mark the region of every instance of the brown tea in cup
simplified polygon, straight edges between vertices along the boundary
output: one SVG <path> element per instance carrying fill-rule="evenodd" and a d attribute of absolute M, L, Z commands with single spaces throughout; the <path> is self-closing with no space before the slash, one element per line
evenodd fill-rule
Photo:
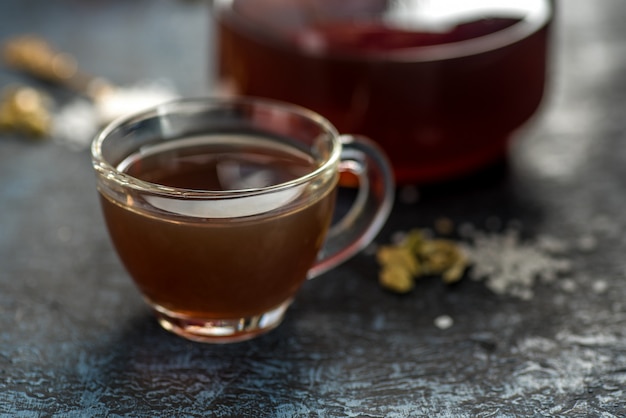
<path fill-rule="evenodd" d="M 192 317 L 211 319 L 246 317 L 273 309 L 292 298 L 303 282 L 322 245 L 332 217 L 335 197 L 334 189 L 329 187 L 320 192 L 304 189 L 295 191 L 310 194 L 306 198 L 290 193 L 270 199 L 277 215 L 265 217 L 260 204 L 251 199 L 238 205 L 214 204 L 215 208 L 176 207 L 176 202 L 161 202 L 161 208 L 167 212 L 157 215 L 121 204 L 101 193 L 103 209 L 113 242 L 125 265 L 146 298 L 161 309 Z M 320 164 L 296 148 L 285 145 L 280 147 L 264 146 L 264 137 L 218 136 L 183 140 L 174 148 L 153 152 L 149 149 L 141 151 L 141 155 L 131 155 L 117 168 L 136 178 L 158 184 L 185 189 L 226 191 L 244 187 L 259 187 L 287 182 L 312 172 Z M 292 207 L 289 199 L 306 199 L 309 203 Z"/>
<path fill-rule="evenodd" d="M 370 242 L 382 226 L 391 209 L 394 188 L 391 170 L 382 152 L 368 139 L 339 134 L 327 120 L 303 108 L 283 103 L 250 98 L 216 99 L 181 99 L 112 123 L 93 141 L 92 154 L 104 216 L 113 244 L 123 264 L 164 328 L 189 339 L 208 342 L 228 342 L 249 339 L 279 325 L 285 312 L 303 283 L 346 260 Z M 359 179 L 359 194 L 348 214 L 332 227 L 338 179 L 341 173 L 349 173 Z"/>

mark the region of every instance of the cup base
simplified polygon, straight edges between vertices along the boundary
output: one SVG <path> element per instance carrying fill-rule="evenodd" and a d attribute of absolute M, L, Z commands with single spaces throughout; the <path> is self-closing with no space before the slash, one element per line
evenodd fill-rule
<path fill-rule="evenodd" d="M 269 311 L 255 316 L 239 318 L 215 319 L 192 317 L 175 313 L 160 306 L 152 305 L 159 324 L 166 330 L 184 338 L 196 342 L 220 344 L 239 342 L 251 339 L 263 334 L 275 328 L 282 322 L 285 313 L 291 302 L 290 300 Z"/>

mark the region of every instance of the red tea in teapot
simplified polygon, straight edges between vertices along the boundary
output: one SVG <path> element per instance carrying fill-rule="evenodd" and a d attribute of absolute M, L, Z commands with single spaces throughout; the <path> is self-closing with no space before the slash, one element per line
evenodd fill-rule
<path fill-rule="evenodd" d="M 221 85 L 230 93 L 274 98 L 302 105 L 326 116 L 340 131 L 366 135 L 380 143 L 390 158 L 398 183 L 426 182 L 454 177 L 486 165 L 505 156 L 510 136 L 535 113 L 543 96 L 549 27 L 554 5 L 548 0 L 465 1 L 441 0 L 435 2 L 367 0 L 358 1 L 304 0 L 233 0 L 224 5 L 218 1 L 219 71 Z"/>

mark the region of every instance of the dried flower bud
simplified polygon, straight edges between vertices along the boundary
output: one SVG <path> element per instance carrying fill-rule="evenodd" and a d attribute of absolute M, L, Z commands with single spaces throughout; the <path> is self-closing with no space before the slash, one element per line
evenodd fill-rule
<path fill-rule="evenodd" d="M 13 86 L 6 89 L 0 103 L 0 130 L 17 132 L 36 137 L 41 137 L 45 136 L 49 133 L 51 122 L 51 116 L 49 111 L 50 103 L 50 99 L 44 94 L 30 87 L 17 87 Z"/>
<path fill-rule="evenodd" d="M 392 265 L 385 265 L 379 275 L 379 284 L 386 289 L 398 293 L 409 293 L 414 287 L 414 278 L 408 271 L 400 266 L 391 264 Z"/>
<path fill-rule="evenodd" d="M 418 261 L 407 247 L 383 246 L 377 251 L 377 259 L 382 266 L 389 265 L 399 266 L 405 270 L 411 275 L 417 275 L 420 269 Z"/>
<path fill-rule="evenodd" d="M 426 275 L 439 275 L 445 283 L 450 284 L 458 281 L 462 278 L 469 263 L 468 259 L 458 245 L 451 240 L 426 238 L 422 231 L 416 229 L 408 232 L 398 244 L 380 247 L 377 252 L 377 259 L 381 267 L 379 279 L 382 286 L 397 293 L 405 293 L 411 290 L 416 279 Z"/>

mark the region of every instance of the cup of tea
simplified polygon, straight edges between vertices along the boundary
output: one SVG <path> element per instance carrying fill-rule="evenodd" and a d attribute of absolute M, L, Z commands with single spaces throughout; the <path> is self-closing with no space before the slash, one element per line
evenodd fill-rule
<path fill-rule="evenodd" d="M 505 157 L 510 139 L 536 112 L 544 94 L 550 29 L 555 7 L 554 0 L 476 0 L 396 1 L 374 0 L 349 1 L 309 0 L 215 0 L 213 11 L 217 26 L 218 83 L 226 93 L 268 97 L 302 105 L 328 118 L 340 131 L 366 135 L 379 143 L 390 157 L 397 183 L 427 183 L 451 179 L 479 169 Z"/>
<path fill-rule="evenodd" d="M 316 113 L 298 106 L 269 100 L 242 97 L 229 99 L 205 98 L 177 100 L 113 122 L 96 137 L 92 145 L 92 158 L 103 213 L 111 240 L 125 268 L 165 329 L 192 340 L 217 343 L 246 340 L 279 326 L 287 309 L 305 280 L 318 276 L 354 255 L 371 241 L 382 227 L 392 207 L 394 184 L 391 169 L 384 154 L 375 143 L 363 137 L 340 134 L 330 122 Z M 356 196 L 341 217 L 334 213 L 339 179 L 344 173 L 358 180 Z"/>

